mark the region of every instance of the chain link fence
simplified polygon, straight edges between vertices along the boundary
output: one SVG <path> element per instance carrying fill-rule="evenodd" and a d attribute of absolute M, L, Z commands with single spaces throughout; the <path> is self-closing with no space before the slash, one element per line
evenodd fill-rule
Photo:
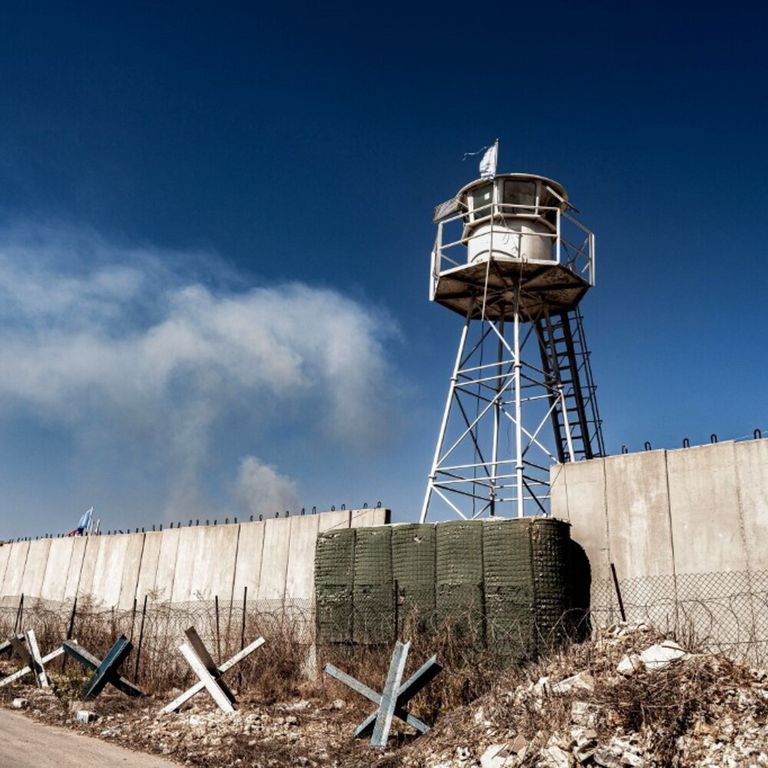
<path fill-rule="evenodd" d="M 619 580 L 618 594 L 611 578 L 593 582 L 591 613 L 594 626 L 607 626 L 621 620 L 620 595 L 627 621 L 631 623 L 645 623 L 690 641 L 700 647 L 755 665 L 768 665 L 768 570 L 654 576 Z"/>
<path fill-rule="evenodd" d="M 612 580 L 593 581 L 591 613 L 572 610 L 543 622 L 522 612 L 513 620 L 496 618 L 486 604 L 468 605 L 447 613 L 440 605 L 430 612 L 413 606 L 400 592 L 379 596 L 379 602 L 342 614 L 345 626 L 318 634 L 319 619 L 314 600 L 201 600 L 182 603 L 137 602 L 129 611 L 95 605 L 85 598 L 69 604 L 21 598 L 17 604 L 0 606 L 0 638 L 32 627 L 45 653 L 72 637 L 93 653 L 104 654 L 121 633 L 129 637 L 135 649 L 126 663 L 126 674 L 148 690 L 166 690 L 192 683 L 192 675 L 178 650 L 187 628 L 194 626 L 219 663 L 261 635 L 268 642 L 242 666 L 238 676 L 243 686 L 258 682 L 263 693 L 266 668 L 274 696 L 315 674 L 325 660 L 363 665 L 378 653 L 385 659 L 396 637 L 410 639 L 421 654 L 439 653 L 454 670 L 461 670 L 465 680 L 471 682 L 473 670 L 492 671 L 533 658 L 562 643 L 587 639 L 594 627 L 606 627 L 621 621 L 619 594 L 628 623 L 648 625 L 674 635 L 694 649 L 710 650 L 759 667 L 768 664 L 768 572 L 730 572 L 621 579 L 618 593 Z"/>
<path fill-rule="evenodd" d="M 289 682 L 298 682 L 307 671 L 308 653 L 314 642 L 314 609 L 312 600 L 274 601 L 222 601 L 217 598 L 179 603 L 138 602 L 129 610 L 94 605 L 90 600 L 82 599 L 66 604 L 42 600 L 26 600 L 22 596 L 17 606 L 0 606 L 0 638 L 33 628 L 44 653 L 61 644 L 62 640 L 72 638 L 97 656 L 104 654 L 121 634 L 131 639 L 134 649 L 125 666 L 125 673 L 148 691 L 161 691 L 192 682 L 193 678 L 178 648 L 185 639 L 185 629 L 194 626 L 213 655 L 220 663 L 261 635 L 268 641 L 257 653 L 238 667 L 241 682 L 247 684 L 256 674 L 256 667 L 266 667 Z M 65 670 L 68 662 L 63 658 L 60 669 Z"/>

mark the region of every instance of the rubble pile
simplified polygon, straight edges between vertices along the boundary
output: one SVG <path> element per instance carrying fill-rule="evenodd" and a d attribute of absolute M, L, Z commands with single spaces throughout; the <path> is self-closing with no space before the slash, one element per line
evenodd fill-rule
<path fill-rule="evenodd" d="M 513 680 L 514 686 L 502 686 L 473 705 L 449 716 L 417 746 L 410 748 L 401 765 L 422 768 L 688 768 L 747 768 L 768 767 L 768 672 L 736 665 L 723 657 L 706 653 L 689 653 L 673 640 L 665 639 L 644 625 L 633 627 L 621 625 L 601 633 L 596 640 L 554 656 L 535 668 L 536 678 Z"/>

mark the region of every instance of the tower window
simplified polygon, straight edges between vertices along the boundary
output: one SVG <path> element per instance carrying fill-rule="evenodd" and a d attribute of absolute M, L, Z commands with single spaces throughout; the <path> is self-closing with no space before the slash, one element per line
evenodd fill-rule
<path fill-rule="evenodd" d="M 504 205 L 524 206 L 528 206 L 528 208 L 515 208 L 511 209 L 511 213 L 531 213 L 536 203 L 536 184 L 532 181 L 508 180 L 504 181 L 503 198 Z M 505 212 L 510 212 L 510 208 L 505 208 Z"/>
<path fill-rule="evenodd" d="M 472 207 L 473 215 L 473 220 L 477 221 L 479 219 L 491 216 L 492 210 L 490 206 L 493 201 L 493 184 L 488 184 L 477 188 L 471 192 Z"/>

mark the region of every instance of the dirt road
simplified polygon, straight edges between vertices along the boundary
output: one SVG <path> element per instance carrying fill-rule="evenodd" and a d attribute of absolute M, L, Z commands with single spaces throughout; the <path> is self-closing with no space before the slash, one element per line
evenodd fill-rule
<path fill-rule="evenodd" d="M 40 724 L 20 715 L 0 709 L 0 767 L 5 768 L 111 768 L 115 767 L 146 768 L 180 768 L 176 764 L 160 758 L 130 751 L 117 746 L 64 729 Z"/>

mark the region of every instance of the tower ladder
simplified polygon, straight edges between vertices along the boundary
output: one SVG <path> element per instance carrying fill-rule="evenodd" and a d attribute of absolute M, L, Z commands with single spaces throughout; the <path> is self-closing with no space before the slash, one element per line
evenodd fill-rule
<path fill-rule="evenodd" d="M 577 305 L 572 311 L 546 314 L 536 319 L 536 329 L 544 374 L 550 385 L 551 418 L 558 460 L 562 463 L 571 460 L 589 459 L 605 455 L 602 427 L 590 361 L 590 352 L 587 347 L 581 312 Z M 560 398 L 556 394 L 559 390 L 562 394 Z"/>

